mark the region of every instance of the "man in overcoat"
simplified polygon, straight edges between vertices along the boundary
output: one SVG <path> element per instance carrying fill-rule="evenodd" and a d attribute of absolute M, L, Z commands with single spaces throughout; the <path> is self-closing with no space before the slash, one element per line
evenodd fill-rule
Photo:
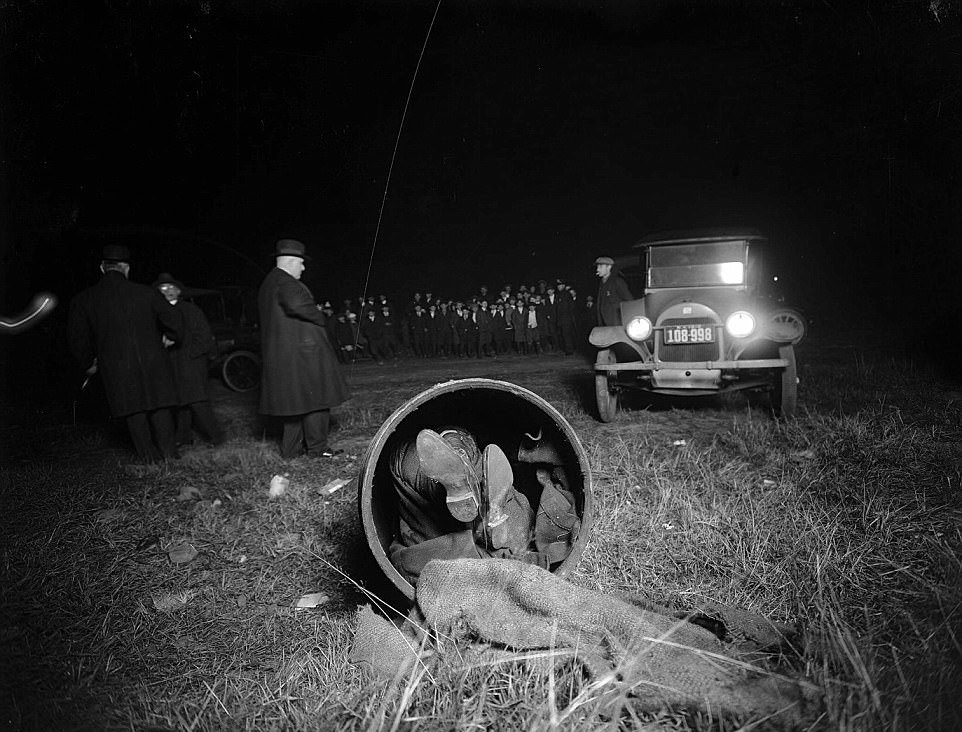
<path fill-rule="evenodd" d="M 368 310 L 365 317 L 360 325 L 360 332 L 367 341 L 368 351 L 373 358 L 380 364 L 381 364 L 390 357 L 387 352 L 386 337 L 384 322 L 381 318 L 378 318 L 373 310 Z"/>
<path fill-rule="evenodd" d="M 337 453 L 328 445 L 330 410 L 348 399 L 348 388 L 341 373 L 324 325 L 326 317 L 318 307 L 309 289 L 299 281 L 305 267 L 306 251 L 303 242 L 291 239 L 280 239 L 275 246 L 276 267 L 265 277 L 258 294 L 263 366 L 260 411 L 263 415 L 277 417 L 283 421 L 281 455 L 285 458 L 295 457 L 304 452 L 313 457 L 330 457 Z"/>
<path fill-rule="evenodd" d="M 125 246 L 109 245 L 104 248 L 100 269 L 103 275 L 98 283 L 78 294 L 71 304 L 68 320 L 69 348 L 89 376 L 99 371 L 112 417 L 124 419 L 138 456 L 148 462 L 178 457 L 171 408 L 179 404 L 171 364 L 162 341 L 163 336 L 176 343 L 182 339 L 181 320 L 156 289 L 129 281 L 130 253 Z"/>
<path fill-rule="evenodd" d="M 217 355 L 217 349 L 209 323 L 202 310 L 192 302 L 182 299 L 184 285 L 170 274 L 165 272 L 158 276 L 152 286 L 158 289 L 181 319 L 183 336 L 180 342 L 174 344 L 165 339 L 173 368 L 178 398 L 178 406 L 176 412 L 176 440 L 178 444 L 189 444 L 192 440 L 192 427 L 196 427 L 211 444 L 218 445 L 223 442 L 223 433 L 211 407 L 208 383 L 208 361 Z"/>
<path fill-rule="evenodd" d="M 566 355 L 571 355 L 575 349 L 577 327 L 575 309 L 575 302 L 565 283 L 558 279 L 557 286 L 557 330 L 560 346 Z"/>

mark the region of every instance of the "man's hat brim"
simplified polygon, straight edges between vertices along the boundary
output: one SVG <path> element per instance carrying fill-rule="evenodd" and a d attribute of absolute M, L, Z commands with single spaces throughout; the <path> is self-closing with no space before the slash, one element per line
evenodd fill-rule
<path fill-rule="evenodd" d="M 152 285 L 152 287 L 157 288 L 164 284 L 171 284 L 175 286 L 183 292 L 186 289 L 184 284 L 175 278 L 169 273 L 164 272 L 159 275 Z"/>
<path fill-rule="evenodd" d="M 276 242 L 274 256 L 291 256 L 298 257 L 306 261 L 312 259 L 306 252 L 306 246 L 300 241 L 292 239 L 281 239 Z"/>
<path fill-rule="evenodd" d="M 130 250 L 126 246 L 120 245 L 104 245 L 102 252 L 102 261 L 113 262 L 130 262 L 131 258 Z"/>

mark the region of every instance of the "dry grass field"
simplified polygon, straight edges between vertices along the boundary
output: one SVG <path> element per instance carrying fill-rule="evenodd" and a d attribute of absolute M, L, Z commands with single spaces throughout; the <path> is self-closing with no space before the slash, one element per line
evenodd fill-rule
<path fill-rule="evenodd" d="M 637 405 L 607 425 L 592 418 L 590 365 L 578 357 L 361 364 L 347 371 L 355 396 L 336 413 L 335 441 L 346 453 L 333 459 L 282 461 L 254 414 L 256 398 L 216 389 L 216 407 L 231 436 L 221 448 L 194 447 L 169 466 L 138 466 L 108 429 L 61 419 L 29 420 L 5 428 L 0 535 L 0 729 L 207 730 L 765 729 L 766 719 L 732 719 L 677 709 L 641 713 L 628 703 L 613 717 L 595 703 L 598 691 L 570 672 L 544 676 L 520 662 L 467 669 L 441 664 L 395 685 L 377 683 L 348 662 L 355 609 L 380 582 L 358 528 L 356 496 L 347 489 L 323 496 L 319 489 L 333 479 L 354 477 L 369 439 L 394 409 L 425 388 L 453 377 L 486 376 L 520 383 L 553 403 L 577 431 L 591 461 L 596 511 L 591 537 L 573 582 L 606 593 L 640 593 L 676 609 L 708 597 L 802 626 L 805 649 L 785 663 L 823 688 L 826 708 L 815 728 L 855 730 L 962 729 L 962 394 L 922 365 L 886 356 L 869 344 L 815 335 L 800 346 L 800 416 L 784 424 L 769 418 L 764 400 Z M 268 499 L 268 485 L 276 473 L 289 473 L 290 487 L 283 497 Z M 314 609 L 293 609 L 298 597 L 323 592 L 328 600 Z M 191 561 L 175 563 L 170 551 L 186 543 L 198 551 Z"/>

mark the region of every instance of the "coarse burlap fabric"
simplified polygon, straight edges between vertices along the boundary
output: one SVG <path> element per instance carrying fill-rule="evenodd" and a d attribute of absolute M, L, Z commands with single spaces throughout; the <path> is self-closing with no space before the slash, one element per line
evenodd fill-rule
<path fill-rule="evenodd" d="M 685 708 L 742 716 L 769 716 L 773 722 L 791 727 L 813 718 L 821 706 L 820 689 L 803 679 L 775 674 L 739 659 L 737 650 L 723 643 L 718 637 L 758 635 L 767 643 L 780 637 L 778 627 L 751 613 L 742 612 L 749 632 L 724 626 L 724 606 L 716 606 L 709 614 L 678 618 L 576 586 L 539 567 L 512 560 L 486 559 L 433 560 L 425 566 L 416 587 L 417 608 L 427 627 L 442 637 L 465 637 L 513 650 L 570 649 L 595 680 L 607 681 L 608 694 L 613 697 L 631 696 L 634 705 L 642 709 Z M 385 620 L 379 627 L 359 626 L 357 642 L 364 648 L 378 647 L 382 677 L 395 676 L 414 662 L 410 649 L 418 647 L 413 627 L 402 630 Z M 371 633 L 406 637 L 405 643 L 392 646 L 402 652 L 393 664 L 386 659 L 388 643 L 360 637 Z M 705 618 L 716 633 L 694 623 Z"/>

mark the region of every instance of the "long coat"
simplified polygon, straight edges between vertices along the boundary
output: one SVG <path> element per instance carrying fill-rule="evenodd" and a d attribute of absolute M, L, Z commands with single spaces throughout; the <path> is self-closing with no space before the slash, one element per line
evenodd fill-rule
<path fill-rule="evenodd" d="M 145 285 L 131 282 L 119 271 L 107 271 L 98 283 L 78 294 L 71 304 L 68 320 L 69 348 L 84 370 L 92 365 L 95 357 L 112 416 L 119 417 L 176 405 L 178 401 L 170 359 L 162 344 L 162 333 L 179 342 L 182 338 L 181 320 L 158 290 Z"/>
<path fill-rule="evenodd" d="M 260 412 L 265 415 L 294 416 L 337 406 L 348 398 L 348 389 L 337 363 L 335 353 L 324 326 L 327 317 L 318 309 L 309 288 L 280 268 L 274 268 L 265 278 L 259 290 L 258 298 L 263 362 Z"/>
<path fill-rule="evenodd" d="M 174 372 L 179 404 L 183 406 L 209 400 L 208 379 L 208 358 L 216 356 L 216 346 L 208 320 L 198 306 L 188 301 L 180 300 L 172 308 L 182 319 L 183 336 L 181 341 L 168 349 Z"/>
<path fill-rule="evenodd" d="M 527 310 L 514 308 L 511 312 L 510 316 L 512 325 L 514 343 L 519 344 L 526 342 L 527 318 Z"/>
<path fill-rule="evenodd" d="M 597 297 L 595 301 L 595 307 L 598 318 L 597 324 L 601 326 L 620 325 L 621 321 L 620 303 L 634 298 L 625 280 L 613 271 L 606 279 L 599 282 L 599 288 Z"/>

